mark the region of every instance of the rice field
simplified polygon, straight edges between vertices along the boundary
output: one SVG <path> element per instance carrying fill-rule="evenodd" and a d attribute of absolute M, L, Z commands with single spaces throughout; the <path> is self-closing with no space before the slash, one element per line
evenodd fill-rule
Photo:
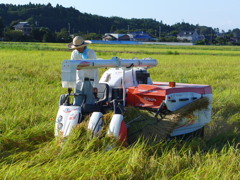
<path fill-rule="evenodd" d="M 166 82 L 171 81 L 195 84 L 208 84 L 212 86 L 214 96 L 212 121 L 206 128 L 206 135 L 204 139 L 195 139 L 189 142 L 174 141 L 151 144 L 140 140 L 135 144 L 129 147 L 115 146 L 115 141 L 110 138 L 95 139 L 89 141 L 90 136 L 83 124 L 76 128 L 64 145 L 59 144 L 58 139 L 54 138 L 53 132 L 55 119 L 57 113 L 59 96 L 66 93 L 66 89 L 61 88 L 61 61 L 70 58 L 70 51 L 66 48 L 68 44 L 38 43 L 12 43 L 0 42 L 0 175 L 0 179 L 232 179 L 239 179 L 240 175 L 240 132 L 240 47 L 236 46 L 174 46 L 152 45 L 105 45 L 93 44 L 89 46 L 96 51 L 98 58 L 109 59 L 115 56 L 122 58 L 146 58 L 150 57 L 158 60 L 158 66 L 149 70 L 154 81 Z M 109 145 L 114 148 L 108 150 Z"/>

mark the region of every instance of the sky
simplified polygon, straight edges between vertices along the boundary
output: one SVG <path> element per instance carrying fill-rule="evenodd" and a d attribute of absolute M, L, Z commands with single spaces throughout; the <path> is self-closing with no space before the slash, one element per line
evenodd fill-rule
<path fill-rule="evenodd" d="M 129 19 L 134 18 L 149 18 L 161 21 L 165 24 L 170 25 L 183 22 L 189 23 L 195 25 L 203 25 L 222 30 L 226 31 L 238 28 L 240 29 L 240 0 L 202 0 L 198 1 L 194 0 L 120 0 L 76 0 L 72 1 L 68 0 L 23 0 L 6 0 L 4 1 L 0 0 L 0 3 L 9 4 L 27 4 L 30 2 L 34 4 L 38 3 L 43 4 L 47 4 L 50 2 L 54 7 L 58 4 L 64 7 L 72 7 L 78 10 L 83 13 L 87 13 L 95 15 L 103 16 L 107 17 L 116 16 Z"/>

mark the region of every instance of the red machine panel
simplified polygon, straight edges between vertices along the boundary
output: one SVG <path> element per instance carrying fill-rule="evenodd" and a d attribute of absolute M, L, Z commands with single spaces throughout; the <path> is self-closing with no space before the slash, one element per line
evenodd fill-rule
<path fill-rule="evenodd" d="M 174 93 L 178 93 L 189 92 L 197 93 L 202 95 L 205 94 L 211 94 L 212 92 L 211 87 L 207 85 L 186 84 L 178 83 L 175 84 L 174 87 L 169 87 L 169 83 L 163 82 L 157 82 L 152 85 L 142 84 L 141 84 L 136 87 L 129 87 L 127 91 L 127 96 L 126 101 L 127 105 L 135 106 L 139 107 L 158 108 L 167 95 Z"/>

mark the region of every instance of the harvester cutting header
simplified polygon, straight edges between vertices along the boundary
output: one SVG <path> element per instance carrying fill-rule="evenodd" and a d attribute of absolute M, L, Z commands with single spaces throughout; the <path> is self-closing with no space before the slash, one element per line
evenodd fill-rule
<path fill-rule="evenodd" d="M 64 94 L 60 96 L 59 109 L 56 120 L 55 131 L 55 136 L 60 136 L 65 137 L 69 135 L 73 127 L 80 123 L 84 120 L 85 115 L 91 114 L 88 126 L 88 129 L 92 131 L 93 135 L 98 133 L 104 126 L 102 118 L 104 113 L 108 111 L 114 111 L 108 130 L 108 134 L 112 134 L 121 141 L 128 142 L 128 129 L 129 125 L 124 121 L 124 107 L 131 106 L 138 108 L 143 108 L 155 112 L 155 118 L 159 121 L 165 117 L 170 116 L 176 113 L 180 114 L 175 122 L 175 125 L 168 132 L 167 136 L 172 137 L 192 134 L 196 132 L 202 132 L 205 125 L 210 121 L 211 117 L 212 91 L 210 86 L 206 85 L 186 84 L 171 82 L 153 82 L 147 69 L 153 67 L 157 66 L 157 61 L 149 58 L 145 59 L 121 59 L 114 57 L 109 60 L 101 60 L 97 59 L 89 60 L 65 60 L 62 64 L 62 88 L 68 88 L 68 94 Z M 97 85 L 97 91 L 92 91 L 92 83 L 95 79 L 83 78 L 83 84 L 84 90 L 79 93 L 72 93 L 72 88 L 76 88 L 76 71 L 84 69 L 105 68 L 110 68 L 104 72 Z M 76 99 L 80 98 L 81 99 L 76 105 Z M 89 99 L 94 99 L 94 101 L 89 101 Z M 73 100 L 71 101 L 71 96 Z"/>

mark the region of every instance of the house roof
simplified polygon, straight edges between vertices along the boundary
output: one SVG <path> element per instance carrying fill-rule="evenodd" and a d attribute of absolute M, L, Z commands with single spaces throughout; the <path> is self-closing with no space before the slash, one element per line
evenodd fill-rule
<path fill-rule="evenodd" d="M 194 32 L 190 31 L 182 31 L 177 35 L 183 37 L 184 35 L 184 37 L 188 36 L 192 36 Z"/>
<path fill-rule="evenodd" d="M 20 22 L 12 27 L 16 28 L 26 28 L 30 27 L 28 22 Z"/>
<path fill-rule="evenodd" d="M 117 39 L 127 34 L 123 34 L 111 33 L 106 33 L 105 36 L 111 36 Z"/>
<path fill-rule="evenodd" d="M 148 40 L 152 38 L 148 33 L 142 33 L 142 32 L 138 34 L 137 33 L 125 34 L 109 33 L 105 33 L 105 36 L 104 34 L 103 38 L 107 38 L 112 37 L 114 39 L 119 39 L 117 40 L 122 39 L 126 39 L 127 35 L 128 37 L 128 39 L 134 39 L 132 38 L 137 39 L 143 39 Z"/>
<path fill-rule="evenodd" d="M 137 35 L 133 37 L 136 39 L 148 39 L 152 37 L 148 35 L 147 35 Z"/>
<path fill-rule="evenodd" d="M 133 32 L 130 34 L 137 35 L 147 35 L 149 34 L 143 31 L 136 31 L 138 32 Z"/>

